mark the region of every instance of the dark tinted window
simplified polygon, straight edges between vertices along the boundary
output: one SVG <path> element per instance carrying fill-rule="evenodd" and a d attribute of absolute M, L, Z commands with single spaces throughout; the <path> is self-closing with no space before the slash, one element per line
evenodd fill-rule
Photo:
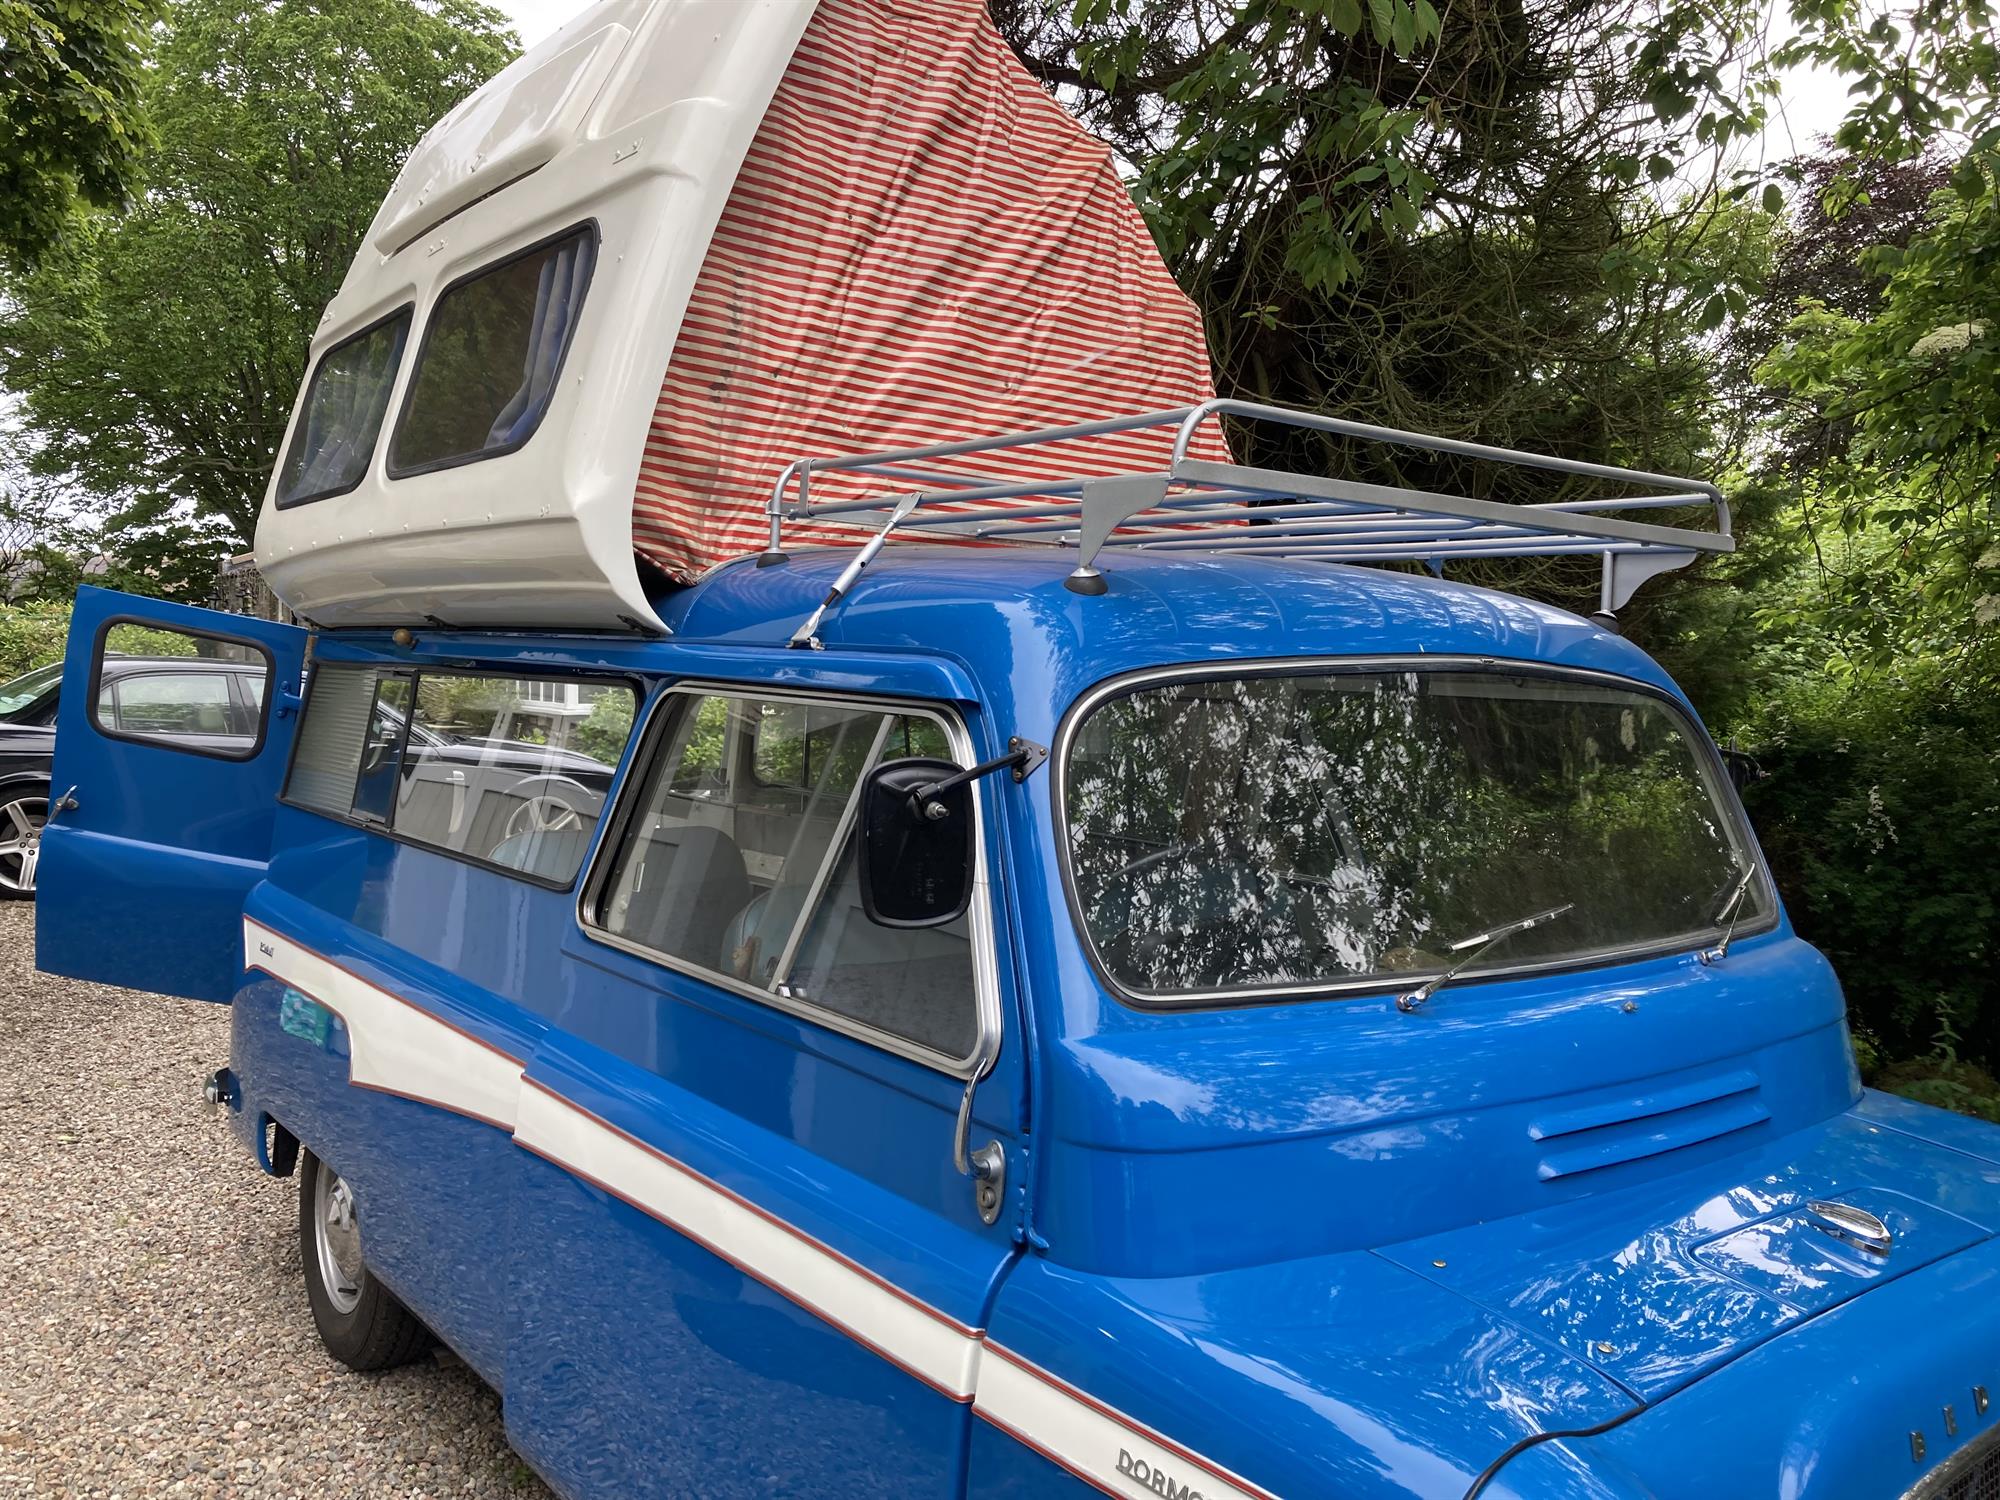
<path fill-rule="evenodd" d="M 391 469 L 405 472 L 511 450 L 528 440 L 546 410 L 582 303 L 595 255 L 591 234 L 585 230 L 491 268 L 445 291 L 433 308 L 391 451 Z"/>
<path fill-rule="evenodd" d="M 332 348 L 321 359 L 310 384 L 300 417 L 282 465 L 275 503 L 285 506 L 349 491 L 362 479 L 374 451 L 411 322 L 411 312 L 407 307 L 390 318 Z"/>

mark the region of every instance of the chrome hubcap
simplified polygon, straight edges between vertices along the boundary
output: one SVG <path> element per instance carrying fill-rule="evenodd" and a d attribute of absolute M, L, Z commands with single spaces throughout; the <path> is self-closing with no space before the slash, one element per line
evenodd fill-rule
<path fill-rule="evenodd" d="M 22 797 L 0 805 L 0 887 L 27 894 L 35 889 L 40 839 L 47 820 L 48 800 L 42 797 Z"/>
<path fill-rule="evenodd" d="M 351 1313 L 358 1306 L 366 1280 L 359 1231 L 349 1186 L 324 1162 L 318 1163 L 315 1185 L 315 1244 L 322 1281 L 332 1306 L 341 1314 Z"/>

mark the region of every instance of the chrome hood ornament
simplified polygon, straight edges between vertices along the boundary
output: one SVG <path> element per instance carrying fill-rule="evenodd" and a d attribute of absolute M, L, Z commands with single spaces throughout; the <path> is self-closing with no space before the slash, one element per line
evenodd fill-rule
<path fill-rule="evenodd" d="M 1809 1200 L 1805 1205 L 1805 1212 L 1813 1226 L 1834 1237 L 1874 1254 L 1886 1256 L 1893 1246 L 1893 1234 L 1880 1218 L 1869 1212 L 1849 1204 L 1826 1200 Z"/>

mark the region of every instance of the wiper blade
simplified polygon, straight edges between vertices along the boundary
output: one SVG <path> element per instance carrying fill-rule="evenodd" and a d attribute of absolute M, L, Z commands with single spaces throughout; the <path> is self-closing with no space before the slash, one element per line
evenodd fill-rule
<path fill-rule="evenodd" d="M 1457 954 L 1463 952 L 1465 956 L 1414 990 L 1398 995 L 1396 1002 L 1398 1009 L 1405 1013 L 1414 1013 L 1441 989 L 1452 981 L 1497 944 L 1559 918 L 1574 909 L 1574 903 L 1567 903 L 1476 934 L 1448 945 L 1446 952 Z"/>
<path fill-rule="evenodd" d="M 1723 928 L 1720 939 L 1714 948 L 1702 950 L 1698 955 L 1702 964 L 1714 964 L 1725 957 L 1742 914 L 1744 902 L 1755 881 L 1757 870 L 1755 864 L 1750 864 L 1743 871 L 1711 918 L 1711 924 L 1721 924 Z"/>

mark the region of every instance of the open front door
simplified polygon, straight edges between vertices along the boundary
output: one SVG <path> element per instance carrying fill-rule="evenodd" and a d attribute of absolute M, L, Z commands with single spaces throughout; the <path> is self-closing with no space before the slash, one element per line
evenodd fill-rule
<path fill-rule="evenodd" d="M 266 873 L 276 805 L 296 726 L 307 631 L 263 620 L 85 587 L 75 601 L 60 692 L 48 823 L 41 837 L 37 907 L 37 964 L 47 972 L 196 999 L 229 1002 L 242 967 L 241 915 L 246 893 Z"/>

